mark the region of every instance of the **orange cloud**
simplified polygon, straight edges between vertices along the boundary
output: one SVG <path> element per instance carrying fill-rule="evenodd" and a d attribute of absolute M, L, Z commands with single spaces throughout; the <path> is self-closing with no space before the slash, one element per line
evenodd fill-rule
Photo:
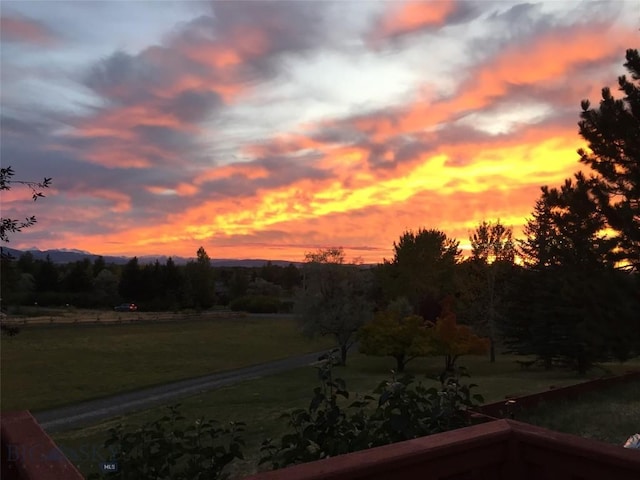
<path fill-rule="evenodd" d="M 23 42 L 42 46 L 51 45 L 57 42 L 57 37 L 46 27 L 40 23 L 29 19 L 23 18 L 1 16 L 0 19 L 0 35 L 3 41 L 12 42 Z"/>
<path fill-rule="evenodd" d="M 417 2 L 418 1 L 390 2 L 389 10 L 382 19 L 375 36 L 384 38 L 408 33 L 422 29 L 426 27 L 435 27 L 442 26 L 450 15 L 455 12 L 457 8 L 457 4 L 455 0 L 438 0 L 440 1 Z"/>
<path fill-rule="evenodd" d="M 131 210 L 131 202 L 129 196 L 119 191 L 113 190 L 101 189 L 96 190 L 92 190 L 91 193 L 92 196 L 105 200 L 111 203 L 112 205 L 109 209 L 110 211 L 118 213 L 125 212 Z"/>
<path fill-rule="evenodd" d="M 374 178 L 362 179 L 347 188 L 334 180 L 318 182 L 303 179 L 290 187 L 266 191 L 250 197 L 207 201 L 187 209 L 179 214 L 169 215 L 161 225 L 137 227 L 113 236 L 113 241 L 125 239 L 130 248 L 163 251 L 181 244 L 183 249 L 191 249 L 198 243 L 214 246 L 221 242 L 236 242 L 235 256 L 254 256 L 269 249 L 264 245 L 253 247 L 244 242 L 254 242 L 273 231 L 280 231 L 292 243 L 297 237 L 306 247 L 277 247 L 280 253 L 289 252 L 287 258 L 300 258 L 309 245 L 328 245 L 334 237 L 344 246 L 367 246 L 372 249 L 364 252 L 354 249 L 368 261 L 379 261 L 381 254 L 390 256 L 392 244 L 403 230 L 420 226 L 437 227 L 465 242 L 469 231 L 481 220 L 500 218 L 504 224 L 513 225 L 518 233 L 538 194 L 538 185 L 568 176 L 576 167 L 575 142 L 568 133 L 544 136 L 544 128 L 530 130 L 506 144 L 485 145 L 471 164 L 459 167 L 447 164 L 448 157 L 444 153 L 424 157 L 398 177 L 382 180 Z M 459 154 L 473 150 L 475 145 L 454 147 Z M 227 244 L 225 251 L 229 253 L 234 249 Z M 178 252 L 192 256 L 191 250 Z"/>
<path fill-rule="evenodd" d="M 268 177 L 268 171 L 263 167 L 249 163 L 237 163 L 213 168 L 200 173 L 195 177 L 194 181 L 197 186 L 210 181 L 225 179 L 238 175 L 253 180 Z"/>
<path fill-rule="evenodd" d="M 327 146 L 327 143 L 318 141 L 308 136 L 297 134 L 281 134 L 269 139 L 267 142 L 251 144 L 243 147 L 243 153 L 253 157 L 264 157 L 274 155 L 288 154 L 305 150 L 321 149 Z M 318 125 L 311 125 L 307 128 L 312 128 Z"/>
<path fill-rule="evenodd" d="M 467 108 L 476 108 L 484 106 L 485 102 L 478 100 L 476 92 L 482 92 L 481 98 L 488 99 L 506 94 L 508 85 L 528 85 L 566 82 L 576 67 L 620 55 L 628 45 L 637 40 L 637 32 L 621 29 L 612 34 L 602 27 L 590 25 L 556 31 L 552 31 L 538 38 L 531 44 L 518 45 L 506 49 L 493 61 L 476 72 L 461 89 L 464 93 L 458 99 L 458 104 Z"/>
<path fill-rule="evenodd" d="M 619 57 L 626 47 L 637 40 L 637 32 L 619 28 L 614 35 L 603 26 L 590 25 L 549 32 L 532 41 L 509 47 L 487 63 L 469 72 L 468 78 L 458 89 L 458 93 L 451 98 L 437 102 L 418 102 L 404 109 L 398 109 L 389 113 L 354 119 L 353 126 L 372 136 L 378 143 L 392 136 L 429 129 L 450 120 L 461 113 L 480 110 L 505 97 L 512 86 L 548 86 L 566 83 L 576 69 L 586 64 Z M 436 4 L 447 2 L 432 2 Z"/>
<path fill-rule="evenodd" d="M 217 69 L 224 69 L 237 66 L 242 63 L 242 58 L 236 50 L 228 46 L 218 45 L 204 45 L 200 48 L 191 48 L 185 52 L 188 57 L 202 64 L 209 65 Z"/>
<path fill-rule="evenodd" d="M 80 136 L 115 136 L 123 140 L 130 140 L 135 139 L 135 134 L 129 130 L 137 126 L 144 126 L 167 127 L 191 133 L 197 133 L 201 130 L 192 124 L 181 121 L 174 115 L 160 111 L 157 105 L 144 103 L 114 108 L 102 112 L 78 126 L 75 133 Z"/>
<path fill-rule="evenodd" d="M 82 154 L 84 159 L 92 163 L 111 168 L 144 168 L 149 167 L 156 163 L 153 159 L 162 159 L 168 163 L 178 162 L 181 158 L 178 153 L 159 146 L 141 137 L 141 133 L 135 129 L 144 128 L 164 128 L 183 133 L 194 138 L 201 133 L 201 129 L 194 124 L 182 121 L 174 115 L 160 111 L 156 105 L 145 103 L 141 104 L 115 108 L 103 111 L 92 117 L 85 119 L 77 125 L 70 136 L 79 138 L 92 139 L 97 141 L 88 144 Z"/>

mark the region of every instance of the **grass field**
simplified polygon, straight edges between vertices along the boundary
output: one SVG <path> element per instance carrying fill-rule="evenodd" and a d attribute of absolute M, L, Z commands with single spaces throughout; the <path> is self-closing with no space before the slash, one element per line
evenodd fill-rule
<path fill-rule="evenodd" d="M 569 401 L 558 404 L 547 404 L 523 413 L 518 419 L 535 425 L 558 431 L 568 433 L 609 443 L 621 445 L 632 435 L 640 432 L 640 382 L 634 382 L 623 385 L 619 385 L 605 391 L 594 392 L 573 401 Z"/>
<path fill-rule="evenodd" d="M 287 429 L 286 423 L 279 418 L 282 413 L 294 408 L 307 407 L 317 381 L 316 370 L 306 367 L 281 374 L 237 384 L 204 394 L 184 399 L 181 403 L 181 411 L 189 418 L 195 419 L 200 416 L 227 421 L 244 421 L 247 425 L 244 437 L 247 442 L 245 452 L 246 460 L 233 464 L 233 475 L 237 479 L 256 471 L 260 444 L 266 437 L 279 438 Z M 480 384 L 476 391 L 482 394 L 487 402 L 497 401 L 508 395 L 519 395 L 543 391 L 552 386 L 558 387 L 577 383 L 603 374 L 602 370 L 594 370 L 590 376 L 579 376 L 574 373 L 565 371 L 523 371 L 515 362 L 516 357 L 500 356 L 495 364 L 490 364 L 485 357 L 462 357 L 461 364 L 467 367 L 473 376 L 466 381 Z M 388 358 L 378 358 L 355 354 L 350 356 L 348 367 L 335 369 L 336 375 L 346 380 L 348 389 L 352 394 L 370 392 L 382 381 L 390 379 L 390 369 L 394 363 Z M 156 408 L 92 426 L 88 428 L 56 434 L 52 437 L 61 446 L 73 449 L 81 447 L 99 448 L 103 443 L 109 429 L 117 424 L 136 425 L 158 418 L 167 412 L 165 408 Z M 425 381 L 437 384 L 435 380 L 428 380 L 425 375 L 435 375 L 442 370 L 442 358 L 420 359 L 409 365 L 409 371 Z M 84 461 L 78 464 L 85 475 L 97 468 L 96 462 Z M 607 365 L 614 372 L 626 371 L 629 366 Z"/>
<path fill-rule="evenodd" d="M 139 322 L 132 324 L 103 324 L 26 327 L 15 337 L 2 337 L 1 350 L 2 371 L 1 380 L 1 406 L 2 410 L 25 409 L 36 411 L 138 388 L 237 368 L 302 353 L 320 350 L 332 344 L 328 339 L 310 341 L 301 335 L 293 318 L 284 316 L 278 317 L 245 316 L 155 323 Z"/>

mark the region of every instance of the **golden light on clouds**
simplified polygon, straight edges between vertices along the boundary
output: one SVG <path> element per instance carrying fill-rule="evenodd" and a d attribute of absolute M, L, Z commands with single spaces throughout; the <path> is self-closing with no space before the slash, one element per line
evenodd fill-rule
<path fill-rule="evenodd" d="M 467 234 L 481 221 L 499 219 L 519 234 L 543 185 L 558 185 L 581 167 L 575 150 L 584 145 L 577 132 L 581 99 L 588 97 L 596 103 L 602 86 L 614 86 L 626 49 L 638 43 L 637 26 L 630 21 L 635 3 L 615 2 L 606 8 L 597 2 L 489 3 L 453 1 L 418 2 L 223 2 L 174 4 L 181 19 L 140 2 L 130 6 L 146 13 L 131 31 L 124 20 L 130 16 L 123 3 L 104 1 L 105 14 L 122 19 L 120 31 L 68 3 L 69 25 L 95 25 L 94 41 L 83 31 L 63 35 L 49 19 L 49 3 L 38 10 L 17 1 L 1 21 L 10 27 L 3 39 L 3 155 L 23 177 L 53 176 L 55 190 L 35 205 L 3 192 L 3 204 L 12 216 L 38 214 L 39 224 L 12 240 L 14 247 L 77 248 L 101 254 L 193 256 L 202 244 L 213 258 L 273 258 L 301 260 L 305 252 L 322 246 L 343 246 L 349 254 L 373 263 L 391 255 L 393 243 L 405 229 L 439 228 L 468 247 Z M 49 61 L 37 52 L 49 47 Z M 33 88 L 39 88 L 38 102 L 34 102 Z"/>

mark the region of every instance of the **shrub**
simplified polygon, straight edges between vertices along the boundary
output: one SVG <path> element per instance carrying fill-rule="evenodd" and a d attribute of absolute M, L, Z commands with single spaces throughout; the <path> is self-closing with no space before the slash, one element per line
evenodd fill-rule
<path fill-rule="evenodd" d="M 284 415 L 293 431 L 284 435 L 278 443 L 268 438 L 262 445 L 262 451 L 266 453 L 259 463 L 268 463 L 274 468 L 316 460 L 459 428 L 470 424 L 466 409 L 483 400 L 480 395 L 472 395 L 471 390 L 476 386 L 460 384 L 460 378 L 467 375 L 462 368 L 443 373 L 441 388 L 428 388 L 409 375 L 381 383 L 373 392 L 377 397 L 366 395 L 349 404 L 345 403 L 350 395 L 343 380 L 333 378 L 332 369 L 336 359 L 329 355 L 318 366 L 320 386 L 315 388 L 313 397 L 307 409 L 298 409 Z"/>
<path fill-rule="evenodd" d="M 249 295 L 245 296 L 239 297 L 230 302 L 229 307 L 232 311 L 245 311 L 251 313 L 278 313 L 280 306 L 280 300 L 275 297 L 260 295 Z"/>
<path fill-rule="evenodd" d="M 108 431 L 110 435 L 103 447 L 113 454 L 111 460 L 117 463 L 117 472 L 112 472 L 89 475 L 89 480 L 107 479 L 112 480 L 156 480 L 160 479 L 185 480 L 223 479 L 228 477 L 223 471 L 227 465 L 237 458 L 243 458 L 241 447 L 245 444 L 239 435 L 243 430 L 244 423 L 233 423 L 224 428 L 214 421 L 201 418 L 193 423 L 185 425 L 185 418 L 180 414 L 177 405 L 169 407 L 170 413 L 158 420 L 144 424 L 133 431 L 126 432 L 121 425 Z"/>
<path fill-rule="evenodd" d="M 14 325 L 2 323 L 1 325 L 0 323 L 0 328 L 1 334 L 6 335 L 10 337 L 12 337 L 16 335 L 20 332 L 20 328 L 16 325 Z"/>

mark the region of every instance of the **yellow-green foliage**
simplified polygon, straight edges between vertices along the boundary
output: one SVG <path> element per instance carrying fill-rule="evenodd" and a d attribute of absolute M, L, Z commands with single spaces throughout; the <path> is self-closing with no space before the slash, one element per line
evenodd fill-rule
<path fill-rule="evenodd" d="M 390 356 L 396 359 L 398 371 L 403 371 L 405 364 L 417 357 L 445 355 L 447 369 L 452 369 L 458 356 L 473 354 L 485 354 L 489 348 L 489 340 L 478 336 L 467 326 L 457 324 L 456 317 L 449 300 L 444 300 L 442 313 L 435 323 L 427 322 L 420 316 L 403 313 L 395 309 L 390 308 L 377 314 L 372 322 L 361 328 L 359 336 L 361 353 L 376 356 Z"/>
<path fill-rule="evenodd" d="M 360 352 L 370 355 L 379 356 L 390 356 L 396 358 L 398 371 L 402 371 L 405 364 L 416 357 L 429 355 L 432 349 L 429 329 L 425 325 L 423 318 L 416 315 L 403 315 L 397 312 L 386 310 L 377 314 L 372 322 L 361 328 L 360 333 Z"/>

